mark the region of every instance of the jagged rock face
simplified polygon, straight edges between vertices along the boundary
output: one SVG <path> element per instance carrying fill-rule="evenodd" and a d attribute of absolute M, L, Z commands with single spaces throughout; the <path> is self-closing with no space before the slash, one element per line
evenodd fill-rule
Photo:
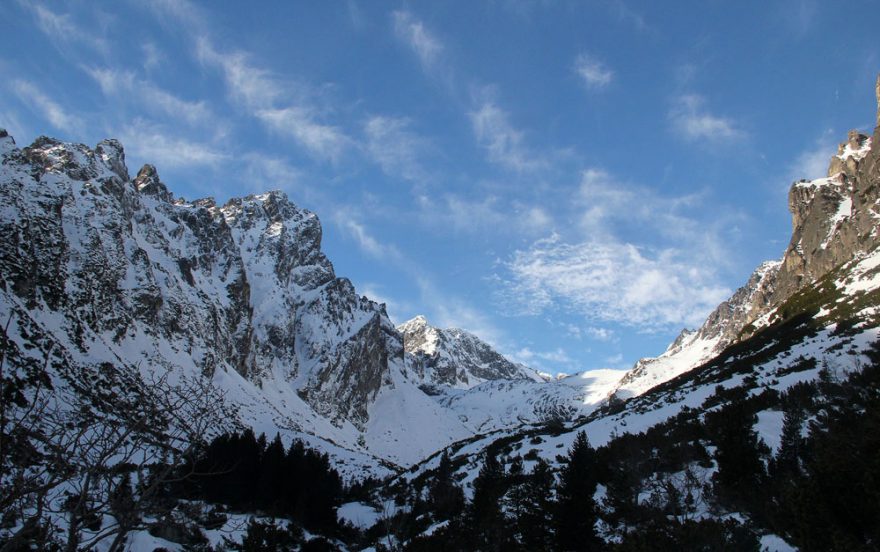
<path fill-rule="evenodd" d="M 541 381 L 534 371 L 522 365 L 510 361 L 474 335 L 458 328 L 442 329 L 431 326 L 423 316 L 419 316 L 397 327 L 403 337 L 404 347 L 407 357 L 407 369 L 426 385 L 442 385 L 457 388 L 469 388 L 485 381 L 527 379 Z"/>
<path fill-rule="evenodd" d="M 220 208 L 210 199 L 189 202 L 175 200 L 150 164 L 130 180 L 121 144 L 114 140 L 101 141 L 94 149 L 42 137 L 20 151 L 4 130 L 0 135 L 0 236 L 0 286 L 5 302 L 31 314 L 50 339 L 79 349 L 85 359 L 97 341 L 129 354 L 122 362 L 169 365 L 189 362 L 207 376 L 230 369 L 258 384 L 265 377 L 289 381 L 314 410 L 341 425 L 345 421 L 362 428 L 367 423 L 369 406 L 383 385 L 390 384 L 389 359 L 402 359 L 402 344 L 381 306 L 356 294 L 349 281 L 335 276 L 332 265 L 321 251 L 321 226 L 315 215 L 291 203 L 282 192 L 274 192 L 232 200 Z"/>
<path fill-rule="evenodd" d="M 779 304 L 806 284 L 815 281 L 835 267 L 878 245 L 877 222 L 880 217 L 880 193 L 877 160 L 879 156 L 873 138 L 851 131 L 848 141 L 842 144 L 837 155 L 832 158 L 828 177 L 812 181 L 794 183 L 789 195 L 789 206 L 793 216 L 793 234 L 777 278 L 777 287 L 772 300 L 772 304 Z"/>
<path fill-rule="evenodd" d="M 732 297 L 718 306 L 696 332 L 683 334 L 660 357 L 640 359 L 620 383 L 621 395 L 637 394 L 702 364 L 736 341 L 749 337 L 761 326 L 767 323 L 769 314 L 793 295 L 843 264 L 866 255 L 880 245 L 878 226 L 880 219 L 880 146 L 880 125 L 871 137 L 852 130 L 831 159 L 827 178 L 793 183 L 789 195 L 789 208 L 792 214 L 792 238 L 781 260 L 763 263 L 752 275 L 747 284 L 736 291 Z M 878 88 L 878 113 L 880 113 L 880 88 Z"/>
<path fill-rule="evenodd" d="M 750 325 L 806 285 L 816 281 L 836 267 L 874 249 L 878 245 L 877 222 L 880 217 L 880 178 L 876 170 L 878 153 L 872 145 L 876 140 L 853 130 L 831 160 L 827 177 L 811 181 L 801 181 L 793 184 L 789 193 L 789 208 L 792 214 L 792 238 L 781 260 L 763 263 L 752 275 L 749 282 L 713 312 L 699 331 L 703 337 L 720 336 L 719 346 L 723 347 L 750 334 Z"/>

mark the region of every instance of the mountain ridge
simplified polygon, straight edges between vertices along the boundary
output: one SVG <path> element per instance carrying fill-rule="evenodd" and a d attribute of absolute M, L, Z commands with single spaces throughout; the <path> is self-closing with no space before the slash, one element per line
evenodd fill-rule
<path fill-rule="evenodd" d="M 801 180 L 791 186 L 788 199 L 792 220 L 792 236 L 781 259 L 762 263 L 753 273 L 745 285 L 714 309 L 700 328 L 692 332 L 685 331 L 658 357 L 639 359 L 623 379 L 613 395 L 621 398 L 636 395 L 699 366 L 767 324 L 773 311 L 800 290 L 812 284 L 848 260 L 870 252 L 880 244 L 876 223 L 880 218 L 880 194 L 877 189 L 879 154 L 874 146 L 880 138 L 880 126 L 871 137 L 853 129 L 830 160 L 827 176 L 809 181 Z"/>

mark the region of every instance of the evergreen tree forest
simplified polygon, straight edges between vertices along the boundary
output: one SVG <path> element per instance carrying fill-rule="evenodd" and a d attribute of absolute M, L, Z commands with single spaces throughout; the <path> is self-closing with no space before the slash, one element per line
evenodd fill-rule
<path fill-rule="evenodd" d="M 643 433 L 620 435 L 595 450 L 584 433 L 578 433 L 567 455 L 559 457 L 556 471 L 536 456 L 518 454 L 510 437 L 499 439 L 485 451 L 479 473 L 472 482 L 473 496 L 462 508 L 449 509 L 438 497 L 436 488 L 460 503 L 463 499 L 454 475 L 453 460 L 444 452 L 438 471 L 397 488 L 397 500 L 404 505 L 391 524 L 373 528 L 372 539 L 382 548 L 423 551 L 464 550 L 652 551 L 657 550 L 761 550 L 760 537 L 773 534 L 804 551 L 880 550 L 880 354 L 874 349 L 871 364 L 841 379 L 825 368 L 817 381 L 798 383 L 781 394 L 771 389 L 749 393 L 743 388 L 719 389 L 705 401 L 705 409 L 691 409 Z M 785 415 L 780 447 L 774 452 L 756 434 L 757 412 L 777 409 Z M 391 532 L 394 538 L 381 538 Z"/>
<path fill-rule="evenodd" d="M 344 490 L 340 475 L 331 467 L 327 457 L 306 447 L 299 441 L 294 441 L 286 450 L 278 434 L 270 442 L 262 433 L 258 438 L 249 428 L 240 433 L 224 434 L 214 439 L 188 469 L 195 475 L 187 479 L 178 491 L 185 496 L 224 505 L 237 511 L 262 513 L 266 515 L 287 519 L 311 531 L 323 534 L 335 534 L 337 529 L 336 508 L 341 502 Z"/>

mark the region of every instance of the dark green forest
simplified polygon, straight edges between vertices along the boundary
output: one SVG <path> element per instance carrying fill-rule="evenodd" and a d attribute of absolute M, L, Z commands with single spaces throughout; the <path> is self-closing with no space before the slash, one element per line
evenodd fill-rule
<path fill-rule="evenodd" d="M 512 453 L 509 439 L 500 439 L 486 450 L 481 470 L 473 485 L 473 500 L 466 503 L 453 475 L 452 461 L 445 454 L 437 471 L 397 490 L 398 501 L 406 505 L 391 526 L 406 550 L 558 550 L 562 551 L 599 550 L 640 551 L 659 550 L 759 550 L 759 536 L 774 533 L 804 551 L 880 549 L 880 353 L 874 347 L 870 364 L 840 380 L 825 368 L 817 381 L 799 383 L 782 393 L 770 389 L 750 393 L 744 388 L 718 388 L 701 409 L 686 409 L 677 416 L 642 433 L 621 435 L 595 450 L 581 432 L 567 455 L 558 458 L 561 467 L 557 472 L 539 458 L 527 472 L 521 457 Z M 783 441 L 775 456 L 754 431 L 758 412 L 770 408 L 784 411 Z M 426 537 L 425 530 L 440 521 L 447 523 Z"/>

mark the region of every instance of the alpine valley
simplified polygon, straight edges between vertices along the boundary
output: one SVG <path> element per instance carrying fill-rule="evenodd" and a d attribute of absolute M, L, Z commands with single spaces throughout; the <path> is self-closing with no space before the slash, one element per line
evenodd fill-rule
<path fill-rule="evenodd" d="M 685 330 L 660 356 L 640 360 L 629 371 L 599 370 L 555 377 L 511 361 L 467 330 L 434 327 L 422 316 L 395 327 L 383 306 L 360 294 L 322 252 L 320 219 L 277 190 L 218 203 L 177 198 L 151 164 L 130 175 L 121 142 L 106 139 L 93 148 L 42 137 L 24 148 L 0 130 L 0 309 L 3 396 L 0 549 L 195 550 L 371 549 L 452 550 L 790 550 L 875 549 L 880 546 L 878 337 L 880 314 L 880 125 L 871 136 L 853 130 L 831 158 L 826 178 L 793 183 L 789 195 L 793 235 L 781 259 L 766 262 L 696 330 Z M 317 486 L 289 507 L 280 493 L 294 472 Z"/>

